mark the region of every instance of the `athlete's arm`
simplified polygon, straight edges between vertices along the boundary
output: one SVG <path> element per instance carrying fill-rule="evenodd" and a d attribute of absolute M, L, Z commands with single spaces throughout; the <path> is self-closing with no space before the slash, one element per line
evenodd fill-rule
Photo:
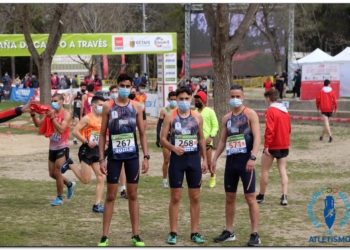
<path fill-rule="evenodd" d="M 77 93 L 78 92 L 74 93 L 71 97 L 69 104 L 69 111 L 71 114 L 72 110 L 72 103 L 75 98 L 76 98 L 77 94 Z"/>
<path fill-rule="evenodd" d="M 158 118 L 157 128 L 156 143 L 157 147 L 160 147 L 160 133 L 163 121 L 164 121 L 164 118 L 166 114 L 166 111 L 164 107 L 160 112 L 159 119 Z"/>
<path fill-rule="evenodd" d="M 71 116 L 69 112 L 65 112 L 64 117 L 64 118 L 61 124 L 58 123 L 57 119 L 52 119 L 52 124 L 53 122 L 54 127 L 58 132 L 62 134 L 66 129 L 70 122 L 71 118 Z"/>
<path fill-rule="evenodd" d="M 212 160 L 216 162 L 217 160 L 220 156 L 224 150 L 226 145 L 226 140 L 228 135 L 226 126 L 226 122 L 228 117 L 227 116 L 229 115 L 227 115 L 223 117 L 221 127 L 221 135 L 217 148 L 216 152 Z"/>
<path fill-rule="evenodd" d="M 144 156 L 149 154 L 148 153 L 147 136 L 146 136 L 144 123 L 142 113 L 142 107 L 139 103 L 135 103 L 137 113 L 136 115 L 136 119 L 137 127 L 139 131 L 140 140 Z M 142 162 L 142 174 L 147 173 L 149 166 L 148 159 L 144 158 Z"/>
<path fill-rule="evenodd" d="M 81 134 L 81 130 L 86 127 L 87 127 L 90 122 L 90 120 L 89 116 L 84 116 L 76 125 L 74 129 L 73 130 L 72 134 L 79 140 L 83 143 L 85 143 L 85 141 L 89 138 L 84 138 Z"/>
<path fill-rule="evenodd" d="M 202 172 L 203 174 L 207 173 L 208 169 L 207 162 L 206 145 L 206 142 L 204 138 L 203 129 L 203 120 L 202 115 L 198 113 L 197 116 L 199 126 L 198 137 L 202 153 L 203 158 L 202 167 Z"/>
<path fill-rule="evenodd" d="M 35 116 L 32 117 L 33 122 L 36 127 L 41 127 L 45 118 L 44 116 L 42 119 L 37 119 L 37 117 Z M 35 112 L 30 112 L 31 114 L 35 114 Z"/>
<path fill-rule="evenodd" d="M 166 114 L 164 120 L 161 132 L 161 136 L 160 141 L 163 147 L 164 147 L 175 153 L 180 156 L 184 153 L 184 149 L 181 147 L 176 147 L 170 143 L 167 139 L 168 135 L 171 130 L 171 120 L 173 113 L 173 112 L 177 112 L 176 111 L 172 111 L 172 112 Z"/>
<path fill-rule="evenodd" d="M 80 120 L 83 116 L 84 108 L 85 105 L 86 95 L 85 93 L 82 97 L 81 107 L 80 112 Z"/>
<path fill-rule="evenodd" d="M 250 125 L 254 140 L 253 147 L 253 148 L 251 152 L 252 155 L 257 156 L 259 149 L 261 141 L 260 128 L 259 119 L 257 113 L 253 110 L 250 109 L 249 112 L 248 117 Z M 255 162 L 256 161 L 249 159 L 246 166 L 246 170 L 249 172 L 254 170 L 255 166 Z"/>
<path fill-rule="evenodd" d="M 211 109 L 210 116 L 210 124 L 211 129 L 210 136 L 211 134 L 214 138 L 216 136 L 219 129 L 219 126 L 217 118 L 215 112 L 212 110 Z M 207 139 L 207 143 L 210 144 L 212 141 L 214 139 L 209 136 Z"/>
<path fill-rule="evenodd" d="M 104 103 L 102 113 L 102 119 L 100 132 L 99 143 L 99 160 L 101 173 L 107 175 L 106 163 L 104 159 L 105 159 L 104 155 L 105 151 L 106 135 L 109 117 L 110 105 L 110 104 L 108 101 Z"/>
<path fill-rule="evenodd" d="M 268 108 L 265 115 L 266 123 L 265 135 L 264 150 L 265 148 L 264 153 L 268 155 L 269 155 L 268 148 L 269 150 L 269 145 L 272 143 L 274 135 L 274 121 L 273 116 L 271 111 L 270 113 Z"/>

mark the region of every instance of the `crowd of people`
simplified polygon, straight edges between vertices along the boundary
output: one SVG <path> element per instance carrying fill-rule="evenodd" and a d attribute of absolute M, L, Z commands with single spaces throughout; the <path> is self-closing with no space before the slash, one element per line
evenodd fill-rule
<path fill-rule="evenodd" d="M 200 212 L 200 194 L 203 174 L 210 172 L 209 188 L 215 187 L 217 160 L 225 150 L 226 160 L 224 175 L 225 207 L 226 225 L 224 231 L 213 240 L 218 243 L 235 240 L 234 223 L 238 183 L 240 178 L 243 184 L 244 196 L 249 209 L 251 233 L 247 246 L 259 246 L 261 242 L 258 232 L 259 216 L 258 203 L 264 203 L 269 171 L 276 157 L 282 186 L 281 205 L 287 206 L 288 180 L 286 169 L 290 143 L 291 126 L 290 117 L 286 108 L 276 101 L 282 96 L 279 88 L 274 89 L 271 81 L 266 81 L 264 97 L 268 105 L 265 115 L 266 128 L 264 135 L 264 148 L 261 160 L 261 176 L 259 194 L 255 195 L 255 166 L 261 142 L 259 119 L 255 111 L 243 105 L 244 95 L 243 87 L 236 85 L 231 86 L 226 100 L 232 110 L 221 119 L 221 136 L 214 155 L 212 157 L 213 139 L 217 136 L 219 125 L 215 112 L 207 106 L 207 88 L 203 84 L 207 79 L 203 77 L 201 83 L 193 90 L 189 83 L 168 94 L 168 104 L 160 112 L 157 126 L 156 145 L 162 147 L 163 155 L 163 188 L 170 188 L 169 215 L 170 232 L 167 239 L 168 244 L 176 244 L 178 240 L 178 217 L 185 175 L 190 203 L 191 230 L 190 240 L 198 244 L 206 242 L 198 231 Z M 91 170 L 95 173 L 97 181 L 92 212 L 103 213 L 102 237 L 98 246 L 109 246 L 108 235 L 119 184 L 122 196 L 128 200 L 132 234 L 131 241 L 135 246 L 146 246 L 139 234 L 139 207 L 137 191 L 140 175 L 148 172 L 150 159 L 146 129 L 146 101 L 145 84 L 141 81 L 138 86 L 133 85 L 136 80 L 127 74 L 121 74 L 117 80 L 117 84 L 110 87 L 110 100 L 96 94 L 96 84 L 88 83 L 86 78 L 80 85 L 80 90 L 72 97 L 68 112 L 63 106 L 63 94 L 56 93 L 51 97 L 51 108 L 42 119 L 38 119 L 34 110 L 30 108 L 33 100 L 24 106 L 0 113 L 0 123 L 18 116 L 25 112 L 29 111 L 36 127 L 51 126 L 52 132 L 49 136 L 49 151 L 48 156 L 49 176 L 56 180 L 57 195 L 50 205 L 54 206 L 63 205 L 63 188 L 67 186 L 67 199 L 72 199 L 76 183 L 63 176 L 70 169 L 82 183 L 87 184 L 91 179 Z M 328 120 L 337 109 L 337 101 L 327 79 L 317 97 L 316 105 L 324 117 L 325 125 L 320 140 L 328 133 L 330 143 L 332 139 Z M 78 155 L 80 166 L 76 165 L 70 157 L 69 143 L 70 123 L 72 116 L 77 123 L 73 131 L 74 144 L 81 143 Z M 105 179 L 107 183 L 106 197 L 103 207 L 101 202 Z M 140 153 L 141 149 L 143 154 L 140 167 Z M 190 108 L 194 98 L 195 109 Z"/>

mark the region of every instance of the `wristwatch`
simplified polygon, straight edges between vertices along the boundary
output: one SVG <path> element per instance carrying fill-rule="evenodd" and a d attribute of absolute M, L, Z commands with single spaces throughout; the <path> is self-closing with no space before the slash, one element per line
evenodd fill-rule
<path fill-rule="evenodd" d="M 87 146 L 89 142 L 89 140 L 86 140 L 85 143 Z"/>
<path fill-rule="evenodd" d="M 255 161 L 256 160 L 256 156 L 252 155 L 250 157 L 251 160 Z"/>
<path fill-rule="evenodd" d="M 150 155 L 144 155 L 144 159 L 146 159 L 150 160 Z"/>

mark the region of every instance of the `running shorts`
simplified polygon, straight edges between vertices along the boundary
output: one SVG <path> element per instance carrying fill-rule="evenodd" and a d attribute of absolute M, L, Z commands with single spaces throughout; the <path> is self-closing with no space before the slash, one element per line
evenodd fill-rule
<path fill-rule="evenodd" d="M 186 177 L 188 188 L 201 188 L 202 174 L 200 155 L 199 152 L 191 153 L 186 153 L 180 156 L 177 155 L 173 152 L 171 152 L 169 165 L 168 172 L 170 188 L 180 188 L 183 186 L 183 182 L 185 173 L 186 173 Z"/>
<path fill-rule="evenodd" d="M 80 119 L 80 108 L 76 108 L 75 110 L 74 108 L 73 118 L 77 118 Z"/>
<path fill-rule="evenodd" d="M 239 181 L 239 178 L 241 178 L 243 185 L 244 193 L 246 194 L 255 193 L 255 169 L 251 172 L 247 172 L 246 169 L 246 165 L 236 165 L 232 159 L 234 156 L 230 155 L 232 156 L 227 156 L 226 161 L 226 163 L 224 175 L 224 184 L 225 192 L 229 192 L 236 193 Z"/>
<path fill-rule="evenodd" d="M 144 111 L 142 111 L 143 115 L 143 120 L 146 120 L 146 112 Z"/>
<path fill-rule="evenodd" d="M 284 158 L 288 156 L 289 154 L 289 149 L 283 149 L 279 150 L 269 150 L 269 153 L 277 159 Z M 264 150 L 265 150 L 264 148 L 263 152 L 264 154 Z"/>
<path fill-rule="evenodd" d="M 322 112 L 322 114 L 328 117 L 332 117 L 332 113 L 334 112 Z"/>
<path fill-rule="evenodd" d="M 67 160 L 69 157 L 69 149 L 70 148 L 66 147 L 58 150 L 49 150 L 49 154 L 48 159 L 49 161 L 54 162 L 58 159 L 64 156 L 65 156 Z"/>
<path fill-rule="evenodd" d="M 95 148 L 90 148 L 88 145 L 84 144 L 82 144 L 79 149 L 78 155 L 80 163 L 82 161 L 86 163 L 86 164 L 90 166 L 94 163 L 99 161 L 99 147 L 97 146 L 93 147 Z"/>
<path fill-rule="evenodd" d="M 107 165 L 107 183 L 112 184 L 118 184 L 119 179 L 122 167 L 123 162 L 124 164 L 126 179 L 128 184 L 137 184 L 139 180 L 140 167 L 139 166 L 139 157 L 136 158 L 127 160 L 108 160 Z"/>

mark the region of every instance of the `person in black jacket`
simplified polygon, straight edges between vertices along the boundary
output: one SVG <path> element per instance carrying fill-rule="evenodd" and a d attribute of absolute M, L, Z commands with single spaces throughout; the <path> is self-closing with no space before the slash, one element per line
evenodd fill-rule
<path fill-rule="evenodd" d="M 30 80 L 29 87 L 32 88 L 39 88 L 39 83 L 36 77 L 34 76 L 36 75 L 32 75 L 32 79 Z"/>

